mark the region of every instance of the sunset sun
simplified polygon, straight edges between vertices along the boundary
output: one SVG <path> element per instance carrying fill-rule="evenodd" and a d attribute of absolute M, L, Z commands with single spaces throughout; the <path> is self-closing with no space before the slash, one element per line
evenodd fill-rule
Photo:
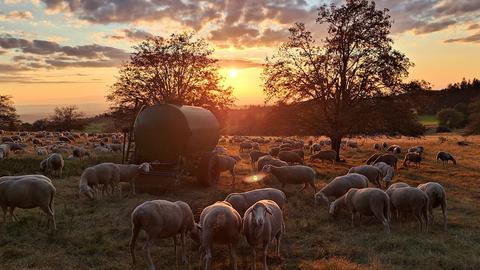
<path fill-rule="evenodd" d="M 238 73 L 239 72 L 235 69 L 233 69 L 229 71 L 229 77 L 233 78 L 237 77 Z"/>

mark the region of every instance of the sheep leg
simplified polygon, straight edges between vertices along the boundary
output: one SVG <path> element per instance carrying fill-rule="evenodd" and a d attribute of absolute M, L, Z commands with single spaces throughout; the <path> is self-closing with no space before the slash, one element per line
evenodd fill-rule
<path fill-rule="evenodd" d="M 3 212 L 3 222 L 6 222 L 6 216 L 8 211 L 7 210 L 8 207 L 2 205 L 1 207 Z"/>
<path fill-rule="evenodd" d="M 351 226 L 353 227 L 354 226 L 355 212 L 352 212 L 351 215 Z"/>
<path fill-rule="evenodd" d="M 150 250 L 150 238 L 148 237 L 146 242 L 143 248 L 144 249 L 146 253 L 146 257 L 148 266 L 148 270 L 156 270 L 156 269 L 153 263 Z"/>
<path fill-rule="evenodd" d="M 256 250 L 254 245 L 252 248 L 253 261 L 253 265 L 252 269 L 255 270 L 256 270 Z"/>
<path fill-rule="evenodd" d="M 182 261 L 185 266 L 188 266 L 187 254 L 185 236 L 185 232 L 182 232 L 180 236 L 181 240 L 181 249 L 182 255 L 181 253 L 182 259 Z"/>
<path fill-rule="evenodd" d="M 204 269 L 206 270 L 210 269 L 211 262 L 212 256 L 211 251 L 211 247 L 209 246 L 205 248 L 204 262 L 205 266 Z"/>
<path fill-rule="evenodd" d="M 19 218 L 14 214 L 14 211 L 15 207 L 10 207 L 9 209 L 10 215 L 12 219 L 12 221 L 19 222 Z"/>
<path fill-rule="evenodd" d="M 263 270 L 268 270 L 267 262 L 268 246 L 268 242 L 266 241 L 263 246 Z"/>
<path fill-rule="evenodd" d="M 231 267 L 233 270 L 237 270 L 237 266 L 236 253 L 235 247 L 231 243 L 229 244 L 230 256 Z"/>
<path fill-rule="evenodd" d="M 313 181 L 310 181 L 309 184 L 314 190 L 314 194 L 318 193 L 317 192 L 316 186 L 315 185 Z"/>
<path fill-rule="evenodd" d="M 178 269 L 178 258 L 177 253 L 178 255 L 177 250 L 177 238 L 176 234 L 173 238 L 174 242 L 174 247 L 175 261 L 176 269 Z"/>
<path fill-rule="evenodd" d="M 447 228 L 447 213 L 446 204 L 445 200 L 444 200 L 441 205 L 442 212 L 443 216 L 444 229 L 446 232 Z"/>
<path fill-rule="evenodd" d="M 282 233 L 283 229 L 281 232 L 280 231 L 276 238 L 276 254 L 279 258 L 280 256 L 280 249 L 282 236 L 283 232 Z M 283 224 L 282 226 L 284 226 Z"/>
<path fill-rule="evenodd" d="M 303 192 L 301 191 L 305 190 L 308 185 L 309 184 L 305 182 L 304 185 L 298 192 Z"/>

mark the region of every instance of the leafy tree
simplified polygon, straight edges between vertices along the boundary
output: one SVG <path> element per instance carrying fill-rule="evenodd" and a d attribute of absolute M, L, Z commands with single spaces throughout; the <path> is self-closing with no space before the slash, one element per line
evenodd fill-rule
<path fill-rule="evenodd" d="M 454 109 L 450 108 L 445 108 L 447 109 L 443 109 L 437 113 L 437 117 L 439 121 L 439 125 L 442 126 L 446 126 L 452 129 L 457 128 L 459 128 L 462 124 L 464 120 L 464 116 L 463 113 L 459 112 Z"/>
<path fill-rule="evenodd" d="M 191 105 L 205 107 L 214 111 L 225 108 L 233 103 L 232 88 L 222 86 L 223 77 L 220 76 L 218 71 L 219 67 L 217 59 L 212 58 L 213 51 L 205 40 L 196 38 L 192 33 L 182 33 L 180 34 L 173 34 L 168 38 L 163 38 L 159 36 L 147 38 L 135 47 L 130 59 L 120 68 L 117 80 L 113 85 L 107 98 L 113 104 L 112 109 L 118 112 L 117 115 L 128 115 L 133 116 L 138 108 L 143 105 L 152 105 L 159 102 L 164 102 L 179 105 Z"/>
<path fill-rule="evenodd" d="M 84 116 L 84 113 L 80 112 L 78 107 L 74 105 L 69 105 L 71 106 L 57 107 L 54 110 L 54 115 L 50 118 L 57 130 L 64 130 L 69 131 L 73 129 L 80 129 L 84 126 L 80 119 Z"/>
<path fill-rule="evenodd" d="M 466 133 L 467 135 L 476 134 L 480 134 L 480 98 L 477 98 L 477 99 L 470 103 L 469 106 L 469 115 L 468 124 L 466 127 Z"/>
<path fill-rule="evenodd" d="M 275 100 L 287 103 L 314 102 L 317 112 L 306 120 L 306 124 L 315 127 L 317 131 L 330 137 L 333 149 L 339 154 L 342 138 L 356 132 L 351 128 L 351 124 L 368 120 L 358 118 L 354 109 L 367 100 L 375 97 L 402 92 L 401 81 L 408 76 L 408 68 L 413 65 L 406 56 L 392 47 L 394 41 L 389 37 L 391 22 L 388 10 L 376 10 L 375 3 L 364 0 L 347 0 L 345 5 L 338 6 L 334 4 L 329 6 L 325 5 L 319 8 L 317 23 L 327 25 L 327 35 L 323 40 L 316 41 L 303 23 L 297 23 L 289 29 L 290 35 L 288 41 L 281 45 L 274 56 L 266 59 L 263 73 L 264 91 L 268 100 Z"/>
<path fill-rule="evenodd" d="M 20 122 L 16 113 L 16 110 L 14 106 L 12 101 L 11 96 L 5 95 L 0 95 L 0 128 L 3 129 L 7 129 L 12 130 L 16 129 L 16 127 Z"/>

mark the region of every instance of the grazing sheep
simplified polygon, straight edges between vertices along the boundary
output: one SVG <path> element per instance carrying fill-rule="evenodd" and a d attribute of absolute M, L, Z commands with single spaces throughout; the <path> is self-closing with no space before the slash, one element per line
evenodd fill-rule
<path fill-rule="evenodd" d="M 182 261 L 187 264 L 186 253 L 186 241 L 185 237 L 194 227 L 194 217 L 191 209 L 189 205 L 182 201 L 171 202 L 164 200 L 154 200 L 145 202 L 135 208 L 131 215 L 132 233 L 129 247 L 133 263 L 136 264 L 135 251 L 135 246 L 137 238 L 141 230 L 145 231 L 147 235 L 147 239 L 143 249 L 146 249 L 146 254 L 148 269 L 152 270 L 156 269 L 152 261 L 150 249 L 151 242 L 158 239 L 173 238 L 174 242 L 175 257 L 177 263 L 177 235 L 180 235 L 181 245 L 181 251 Z"/>
<path fill-rule="evenodd" d="M 225 155 L 218 155 L 218 159 L 219 163 L 218 168 L 220 173 L 222 172 L 229 171 L 232 177 L 232 186 L 236 185 L 235 184 L 235 168 L 237 161 L 234 157 Z"/>
<path fill-rule="evenodd" d="M 280 152 L 280 148 L 278 147 L 274 147 L 270 149 L 269 153 L 270 155 L 275 157 L 278 156 L 279 152 Z"/>
<path fill-rule="evenodd" d="M 273 200 L 282 210 L 286 205 L 286 196 L 284 192 L 280 190 L 273 188 L 263 188 L 261 189 L 257 189 L 241 193 L 232 193 L 228 195 L 225 199 L 225 201 L 230 203 L 235 210 L 236 210 L 242 217 L 247 209 L 258 201 L 263 200 Z"/>
<path fill-rule="evenodd" d="M 277 256 L 280 256 L 280 249 L 281 239 L 284 232 L 285 225 L 284 223 L 282 210 L 274 201 L 268 200 L 261 200 L 252 205 L 245 213 L 243 220 L 243 231 L 248 243 L 251 247 L 253 255 L 253 269 L 256 270 L 256 246 L 261 244 L 263 252 L 263 269 L 268 270 L 267 261 L 268 247 L 274 238 L 276 241 L 276 252 Z"/>
<path fill-rule="evenodd" d="M 47 158 L 43 160 L 40 164 L 40 168 L 45 172 L 52 174 L 52 176 L 55 175 L 61 178 L 63 173 L 64 163 L 63 156 L 59 154 L 55 153 L 53 153 Z"/>
<path fill-rule="evenodd" d="M 280 160 L 278 159 L 276 159 L 269 155 L 261 157 L 260 157 L 258 161 L 257 162 L 257 171 L 261 171 L 266 165 L 271 165 L 279 167 L 288 166 L 288 163 Z"/>
<path fill-rule="evenodd" d="M 420 154 L 416 152 L 410 152 L 411 153 L 407 153 L 405 156 L 403 164 L 404 167 L 408 167 L 409 164 L 413 162 L 415 164 L 416 164 L 418 168 L 420 168 L 420 164 L 422 160 L 422 158 Z"/>
<path fill-rule="evenodd" d="M 10 150 L 10 145 L 8 144 L 1 144 L 0 147 L 0 153 L 1 151 L 0 155 L 3 156 L 0 158 L 7 158 L 9 156 L 11 149 Z"/>
<path fill-rule="evenodd" d="M 398 161 L 397 157 L 391 154 L 384 154 L 380 156 L 372 163 L 375 164 L 381 162 L 383 162 L 389 165 L 395 169 L 397 169 L 397 165 Z"/>
<path fill-rule="evenodd" d="M 303 188 L 300 191 L 304 190 L 309 184 L 312 187 L 315 193 L 317 192 L 314 182 L 316 178 L 317 174 L 315 170 L 310 167 L 302 165 L 298 165 L 279 167 L 271 165 L 267 165 L 263 167 L 262 172 L 270 173 L 276 177 L 282 185 L 282 188 L 284 188 L 286 184 L 304 184 Z"/>
<path fill-rule="evenodd" d="M 398 145 L 393 145 L 389 146 L 386 150 L 386 152 L 392 152 L 393 153 L 395 148 L 398 148 L 396 147 L 400 148 L 400 146 Z"/>
<path fill-rule="evenodd" d="M 97 186 L 102 184 L 102 196 L 108 191 L 108 187 L 111 187 L 112 191 L 119 187 L 118 186 L 120 181 L 120 170 L 117 164 L 111 163 L 103 163 L 87 168 L 83 171 L 80 179 L 79 186 L 79 190 L 80 194 L 85 194 L 89 199 L 94 199 L 98 197 L 98 191 Z M 119 189 L 119 190 L 121 194 L 121 189 Z"/>
<path fill-rule="evenodd" d="M 378 168 L 376 166 L 370 165 L 361 165 L 359 166 L 353 167 L 348 171 L 349 175 L 351 173 L 357 173 L 366 176 L 369 181 L 374 184 L 379 188 L 381 188 L 380 180 L 382 177 L 382 171 Z"/>
<path fill-rule="evenodd" d="M 298 163 L 303 165 L 304 163 L 304 161 L 302 157 L 297 153 L 293 151 L 280 151 L 278 155 L 279 159 L 286 162 L 290 164 L 293 164 Z"/>
<path fill-rule="evenodd" d="M 376 159 L 382 155 L 384 154 L 381 153 L 375 153 L 366 160 L 366 164 L 369 165 L 373 163 Z"/>
<path fill-rule="evenodd" d="M 389 165 L 383 162 L 379 162 L 373 165 L 373 166 L 377 167 L 381 172 L 382 178 L 386 185 L 386 188 L 388 188 L 393 180 L 395 173 L 394 168 Z"/>
<path fill-rule="evenodd" d="M 148 163 L 143 163 L 139 165 L 131 164 L 116 164 L 119 170 L 120 176 L 119 182 L 129 183 L 130 185 L 130 190 L 131 194 L 135 195 L 135 184 L 141 173 L 148 173 L 151 169 L 151 165 Z"/>
<path fill-rule="evenodd" d="M 383 142 L 382 147 L 383 145 L 383 150 L 389 149 L 388 148 L 388 144 L 385 142 Z"/>
<path fill-rule="evenodd" d="M 441 160 L 444 167 L 447 165 L 449 160 L 451 160 L 455 166 L 457 164 L 456 160 L 453 156 L 453 155 L 447 152 L 441 151 L 440 150 L 437 154 L 436 162 L 438 163 L 438 160 Z"/>
<path fill-rule="evenodd" d="M 342 196 L 347 193 L 350 188 L 364 188 L 368 187 L 368 179 L 363 175 L 355 173 L 353 173 L 340 176 L 335 178 L 318 192 L 314 196 L 316 206 L 323 202 L 327 206 L 330 204 L 329 197 L 333 197 L 336 199 Z"/>
<path fill-rule="evenodd" d="M 382 150 L 382 146 L 378 143 L 375 143 L 373 148 L 378 151 L 381 151 Z"/>
<path fill-rule="evenodd" d="M 428 231 L 428 215 L 429 199 L 427 194 L 423 191 L 417 188 L 413 187 L 403 187 L 401 188 L 395 188 L 390 192 L 391 210 L 400 213 L 413 213 L 417 220 L 419 224 L 420 231 L 422 231 L 425 227 L 425 231 Z"/>
<path fill-rule="evenodd" d="M 218 155 L 228 155 L 228 153 L 227 149 L 221 146 L 216 146 L 214 150 L 212 151 Z"/>
<path fill-rule="evenodd" d="M 321 151 L 317 152 L 319 153 L 314 154 L 310 157 L 310 161 L 318 160 L 325 161 L 331 161 L 333 165 L 334 164 L 335 164 L 337 154 L 335 150 L 325 150 Z"/>
<path fill-rule="evenodd" d="M 0 182 L 6 181 L 9 180 L 18 180 L 23 178 L 27 178 L 43 180 L 50 182 L 51 182 L 51 179 L 43 175 L 39 174 L 33 174 L 31 175 L 24 175 L 10 176 L 6 176 L 0 177 Z"/>
<path fill-rule="evenodd" d="M 329 213 L 335 216 L 339 209 L 345 207 L 351 212 L 351 225 L 354 226 L 354 220 L 356 212 L 366 216 L 375 216 L 384 226 L 387 233 L 390 233 L 389 219 L 390 217 L 390 200 L 388 195 L 383 190 L 376 188 L 364 188 L 360 189 L 356 188 L 351 188 L 347 193 L 330 204 Z"/>
<path fill-rule="evenodd" d="M 386 192 L 390 197 L 394 189 L 406 187 L 410 187 L 410 185 L 406 183 L 402 182 L 399 182 L 395 183 L 391 185 L 387 188 Z"/>
<path fill-rule="evenodd" d="M 440 206 L 442 210 L 443 218 L 444 230 L 448 229 L 447 228 L 446 201 L 446 194 L 445 190 L 442 185 L 436 182 L 426 182 L 428 183 L 418 185 L 418 188 L 423 191 L 428 195 L 429 199 L 429 205 L 428 210 L 429 208 L 430 223 L 433 224 L 434 217 L 433 212 L 433 208 L 436 208 Z"/>
<path fill-rule="evenodd" d="M 269 155 L 269 153 L 262 152 L 257 150 L 254 150 L 249 153 L 250 156 L 252 169 L 255 167 L 255 163 L 257 162 L 260 157 Z"/>
<path fill-rule="evenodd" d="M 422 146 L 414 146 L 416 147 L 412 147 L 408 149 L 408 152 L 415 152 L 420 154 L 421 156 L 424 152 L 424 147 Z"/>
<path fill-rule="evenodd" d="M 83 148 L 75 147 L 72 153 L 74 158 L 75 157 L 81 159 L 88 156 L 89 158 L 90 156 L 90 152 L 87 150 Z"/>
<path fill-rule="evenodd" d="M 253 147 L 252 143 L 248 142 L 242 142 L 241 144 L 240 142 L 239 148 L 240 146 L 239 151 L 240 153 L 246 151 L 251 150 Z"/>
<path fill-rule="evenodd" d="M 35 149 L 37 157 L 38 156 L 46 156 L 48 153 L 47 149 L 44 147 L 40 147 Z"/>
<path fill-rule="evenodd" d="M 312 144 L 310 147 L 310 154 L 314 154 L 319 151 L 321 151 L 322 145 L 318 143 L 314 143 L 316 144 Z"/>
<path fill-rule="evenodd" d="M 199 222 L 195 227 L 191 234 L 192 238 L 200 243 L 205 267 L 203 268 L 206 270 L 210 269 L 212 257 L 212 247 L 214 243 L 228 245 L 230 253 L 230 258 L 231 268 L 237 270 L 236 254 L 235 249 L 240 239 L 242 228 L 242 219 L 239 213 L 232 207 L 230 203 L 223 201 L 219 201 L 203 209 Z"/>
<path fill-rule="evenodd" d="M 4 213 L 3 218 L 5 222 L 7 211 L 10 213 L 12 220 L 18 220 L 14 213 L 15 208 L 29 209 L 38 207 L 47 214 L 48 218 L 47 226 L 50 227 L 50 223 L 53 223 L 53 229 L 56 230 L 56 224 L 54 215 L 53 204 L 54 196 L 56 191 L 55 187 L 51 184 L 51 181 L 47 181 L 42 177 L 36 177 L 32 175 L 28 175 L 12 179 L 4 180 L 0 182 L 0 205 Z"/>

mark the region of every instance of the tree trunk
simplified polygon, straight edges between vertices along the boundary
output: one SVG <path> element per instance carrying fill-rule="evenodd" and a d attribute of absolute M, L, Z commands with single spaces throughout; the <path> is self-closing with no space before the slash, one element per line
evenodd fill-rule
<path fill-rule="evenodd" d="M 337 155 L 336 157 L 336 161 L 340 161 L 340 150 L 341 146 L 342 136 L 338 135 L 339 136 L 330 136 L 331 144 L 331 149 L 336 151 Z"/>

